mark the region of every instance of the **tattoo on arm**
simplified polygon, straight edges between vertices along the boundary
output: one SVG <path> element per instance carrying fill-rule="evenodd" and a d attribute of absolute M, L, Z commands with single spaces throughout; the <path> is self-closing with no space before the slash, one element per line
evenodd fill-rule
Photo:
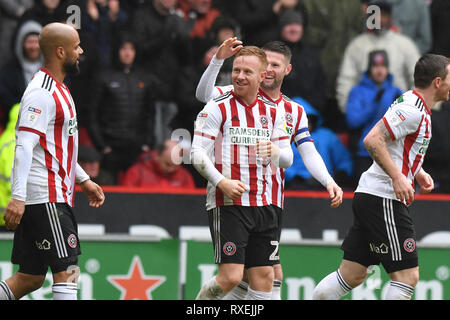
<path fill-rule="evenodd" d="M 380 133 L 374 137 L 374 142 L 366 147 L 373 160 L 386 172 L 387 172 L 385 165 L 383 163 L 380 158 L 380 149 L 386 149 L 386 142 L 390 140 L 391 140 L 390 134 L 389 133 L 386 127 L 382 121 L 379 121 L 376 125 Z"/>

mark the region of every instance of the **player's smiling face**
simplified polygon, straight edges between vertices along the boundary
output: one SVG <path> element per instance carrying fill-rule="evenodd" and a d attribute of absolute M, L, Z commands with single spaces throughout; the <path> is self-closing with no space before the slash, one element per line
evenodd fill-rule
<path fill-rule="evenodd" d="M 265 75 L 265 71 L 262 71 L 262 65 L 258 57 L 254 56 L 239 56 L 233 61 L 232 80 L 234 91 L 237 96 L 243 98 L 248 104 L 247 98 L 251 99 L 254 95 L 255 98 L 258 91 L 259 86 Z"/>
<path fill-rule="evenodd" d="M 287 60 L 283 54 L 276 52 L 269 51 L 265 51 L 268 61 L 268 65 L 266 71 L 266 76 L 264 80 L 261 84 L 262 89 L 274 89 L 278 87 L 281 87 L 284 77 L 289 74 L 292 68 L 291 64 Z"/>

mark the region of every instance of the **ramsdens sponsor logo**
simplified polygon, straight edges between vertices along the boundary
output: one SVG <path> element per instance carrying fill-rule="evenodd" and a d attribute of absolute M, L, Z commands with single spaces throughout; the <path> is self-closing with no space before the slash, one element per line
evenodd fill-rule
<path fill-rule="evenodd" d="M 252 128 L 234 127 L 229 127 L 229 135 L 231 144 L 241 145 L 245 145 L 249 146 L 252 145 L 256 145 L 259 140 L 266 140 L 266 141 L 270 140 L 270 133 L 269 129 Z"/>

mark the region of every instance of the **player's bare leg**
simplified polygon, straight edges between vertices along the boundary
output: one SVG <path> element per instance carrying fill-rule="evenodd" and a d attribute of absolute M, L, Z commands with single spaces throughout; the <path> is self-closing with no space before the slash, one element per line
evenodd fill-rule
<path fill-rule="evenodd" d="M 272 289 L 274 276 L 273 267 L 271 266 L 262 266 L 258 267 L 253 267 L 248 269 L 249 285 L 246 300 L 271 300 L 272 294 Z"/>
<path fill-rule="evenodd" d="M 392 281 L 390 282 L 388 290 L 385 297 L 386 300 L 410 300 L 413 293 L 416 285 L 419 279 L 419 267 L 411 268 L 389 273 L 389 275 Z"/>
<path fill-rule="evenodd" d="M 19 299 L 28 294 L 40 288 L 43 284 L 45 279 L 45 275 L 32 275 L 18 272 L 6 280 L 0 283 L 0 300 L 12 300 Z"/>
<path fill-rule="evenodd" d="M 243 276 L 244 269 L 244 265 L 240 264 L 230 263 L 225 263 L 223 264 L 219 264 L 218 274 L 211 279 L 202 287 L 197 296 L 195 300 L 218 300 L 223 298 L 227 292 L 231 291 L 234 287 L 238 285 L 241 280 Z"/>
<path fill-rule="evenodd" d="M 338 300 L 354 288 L 364 282 L 364 281 L 367 276 L 367 267 L 355 262 L 343 259 L 339 268 L 339 269 L 333 272 L 321 280 L 314 290 L 313 295 L 313 300 Z"/>
<path fill-rule="evenodd" d="M 283 278 L 283 272 L 281 264 L 277 264 L 273 266 L 274 272 L 274 279 L 272 291 L 272 300 L 281 300 L 281 286 Z"/>

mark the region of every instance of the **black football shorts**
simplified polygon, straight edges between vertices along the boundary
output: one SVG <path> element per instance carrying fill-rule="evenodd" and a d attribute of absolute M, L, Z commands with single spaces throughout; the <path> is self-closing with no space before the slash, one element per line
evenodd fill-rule
<path fill-rule="evenodd" d="M 399 201 L 380 197 L 364 193 L 355 193 L 352 204 L 353 210 L 353 224 L 349 230 L 341 246 L 344 251 L 344 259 L 356 262 L 366 266 L 382 264 L 386 271 L 389 273 L 418 266 L 418 257 L 416 245 L 416 235 L 414 226 L 407 206 Z"/>
<path fill-rule="evenodd" d="M 81 252 L 77 230 L 77 224 L 72 210 L 70 206 L 64 203 L 43 203 L 45 204 L 26 205 L 24 213 L 19 226 L 15 229 L 11 262 L 19 265 L 19 272 L 36 275 L 42 275 L 47 273 L 48 267 L 50 267 L 53 273 L 64 271 L 69 267 L 77 264 L 78 256 Z"/>
<path fill-rule="evenodd" d="M 279 263 L 278 251 L 279 239 L 278 215 L 273 206 L 248 207 L 242 206 L 221 206 L 208 211 L 208 216 L 211 235 L 213 242 L 215 258 L 215 263 L 219 264 L 224 263 L 231 263 L 244 264 L 246 268 L 261 266 L 272 266 Z"/>

